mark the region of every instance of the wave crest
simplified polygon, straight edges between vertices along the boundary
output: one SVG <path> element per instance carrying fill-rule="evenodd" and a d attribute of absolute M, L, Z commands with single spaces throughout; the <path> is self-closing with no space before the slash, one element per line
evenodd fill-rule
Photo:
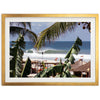
<path fill-rule="evenodd" d="M 40 53 L 38 54 L 43 53 L 49 54 L 56 53 L 66 53 L 66 50 L 58 50 L 51 48 L 46 48 L 44 49 L 37 50 L 35 49 L 30 49 L 25 51 L 25 53 Z"/>

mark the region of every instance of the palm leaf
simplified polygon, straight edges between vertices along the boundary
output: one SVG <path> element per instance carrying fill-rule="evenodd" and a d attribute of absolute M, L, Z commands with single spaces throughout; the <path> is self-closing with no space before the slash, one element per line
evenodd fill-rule
<path fill-rule="evenodd" d="M 37 39 L 37 35 L 33 32 L 27 29 L 26 32 L 26 34 L 25 35 L 29 37 L 29 39 L 36 43 Z"/>
<path fill-rule="evenodd" d="M 20 27 L 14 26 L 10 26 L 10 31 L 11 35 L 20 34 L 18 33 L 23 33 L 24 36 L 28 36 L 29 39 L 35 42 L 36 42 L 37 38 L 37 35 L 33 32 L 28 29 L 27 29 Z"/>
<path fill-rule="evenodd" d="M 38 49 L 45 45 L 46 40 L 51 41 L 51 40 L 55 40 L 57 38 L 62 34 L 63 34 L 67 31 L 71 31 L 75 28 L 76 24 L 76 22 L 57 22 L 53 24 L 53 25 L 46 29 L 41 32 L 39 38 L 37 40 L 35 47 Z"/>
<path fill-rule="evenodd" d="M 31 30 L 31 22 L 26 22 L 26 23 L 29 27 Z"/>
<path fill-rule="evenodd" d="M 10 22 L 10 26 L 11 26 L 15 25 L 19 27 L 20 26 L 26 29 L 27 29 L 27 25 L 31 30 L 31 22 Z"/>

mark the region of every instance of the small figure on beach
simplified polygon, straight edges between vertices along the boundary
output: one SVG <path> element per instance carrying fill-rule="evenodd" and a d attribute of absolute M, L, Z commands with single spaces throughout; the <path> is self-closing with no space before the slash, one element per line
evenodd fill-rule
<path fill-rule="evenodd" d="M 42 53 L 42 61 L 43 59 L 43 51 Z"/>

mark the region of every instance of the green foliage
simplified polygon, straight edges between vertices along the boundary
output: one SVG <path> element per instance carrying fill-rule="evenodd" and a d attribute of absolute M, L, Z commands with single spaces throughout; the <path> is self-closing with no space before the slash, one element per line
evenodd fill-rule
<path fill-rule="evenodd" d="M 78 54 L 78 53 L 80 50 L 79 46 L 83 45 L 82 44 L 82 40 L 78 37 L 77 38 L 71 49 L 69 50 L 65 58 L 65 59 L 68 58 L 71 60 L 71 59 L 75 60 L 74 59 L 72 55 L 73 54 Z"/>
<path fill-rule="evenodd" d="M 82 43 L 82 42 L 78 37 L 70 50 L 69 50 L 65 58 L 66 60 L 64 64 L 63 65 L 61 60 L 60 63 L 58 65 L 50 67 L 51 68 L 44 69 L 43 71 L 39 71 L 41 72 L 39 73 L 34 77 L 48 77 L 52 76 L 57 78 L 58 77 L 71 77 L 71 75 L 69 71 L 70 68 L 71 70 L 71 64 L 73 64 L 75 60 L 74 56 L 72 55 L 74 54 L 78 54 L 79 50 L 80 52 L 79 44 L 81 47 Z"/>
<path fill-rule="evenodd" d="M 74 64 L 75 58 L 74 57 L 73 54 L 76 54 L 76 56 L 80 50 L 79 46 L 81 46 L 82 45 L 82 42 L 81 39 L 78 36 L 75 42 L 70 50 L 69 51 L 65 57 L 65 59 L 66 59 L 65 64 L 66 64 L 66 71 L 65 72 L 67 73 L 67 76 L 71 74 L 69 74 L 68 69 L 71 69 L 71 64 Z M 67 72 L 66 71 L 67 71 Z"/>
<path fill-rule="evenodd" d="M 35 77 L 45 77 L 56 76 L 57 73 L 61 74 L 60 73 L 62 72 L 64 65 L 63 66 L 60 62 L 58 65 L 50 67 L 50 68 L 45 69 L 36 75 Z"/>
<path fill-rule="evenodd" d="M 37 35 L 32 31 L 31 32 L 31 23 L 29 22 L 11 22 L 10 25 L 10 34 L 13 35 L 21 33 L 26 36 L 31 40 L 36 43 L 37 39 Z M 16 26 L 14 25 L 13 27 L 13 24 L 16 24 Z M 26 28 L 29 27 L 30 29 Z M 20 25 L 20 26 L 19 27 L 19 25 Z"/>
<path fill-rule="evenodd" d="M 46 67 L 44 62 L 42 60 L 42 65 L 44 70 L 45 68 Z"/>
<path fill-rule="evenodd" d="M 10 26 L 13 26 L 14 23 L 14 25 L 17 24 L 17 26 L 21 25 L 19 26 L 26 28 L 28 26 L 31 30 L 31 22 L 10 22 Z"/>
<path fill-rule="evenodd" d="M 73 55 L 74 54 L 76 54 L 77 55 L 80 50 L 79 46 L 82 46 L 82 41 L 78 36 L 77 38 L 71 49 L 69 51 L 65 57 L 66 61 L 65 62 L 66 67 L 64 68 L 66 69 L 65 72 L 67 77 L 71 76 L 69 70 L 70 68 L 71 70 L 71 64 L 74 64 L 75 59 Z"/>
<path fill-rule="evenodd" d="M 25 28 L 27 27 L 25 26 L 29 26 L 30 30 L 31 28 L 31 22 L 19 22 L 22 23 Z"/>
<path fill-rule="evenodd" d="M 73 55 L 70 54 L 70 56 L 68 60 L 70 60 L 68 61 L 72 63 L 70 64 L 73 64 L 75 59 Z"/>
<path fill-rule="evenodd" d="M 21 77 L 27 77 L 28 74 L 29 76 L 31 69 L 31 60 L 28 58 L 26 62 L 22 72 Z"/>
<path fill-rule="evenodd" d="M 53 24 L 53 25 L 46 29 L 42 31 L 38 39 L 37 40 L 37 35 L 33 32 L 27 29 L 26 28 L 26 23 L 23 23 L 23 24 L 25 28 L 18 27 L 14 27 L 10 26 L 10 32 L 14 33 L 14 32 L 18 31 L 18 33 L 22 31 L 23 33 L 23 35 L 19 34 L 19 38 L 13 43 L 15 43 L 13 47 L 13 48 L 10 49 L 10 54 L 13 58 L 10 61 L 10 77 L 28 77 L 26 76 L 30 73 L 31 63 L 31 62 L 29 58 L 28 59 L 23 70 L 22 72 L 22 61 L 23 51 L 23 50 L 25 46 L 25 44 L 23 36 L 24 35 L 27 33 L 31 34 L 32 35 L 28 35 L 30 39 L 34 40 L 36 42 L 35 47 L 38 49 L 42 47 L 44 44 L 45 46 L 45 41 L 48 40 L 50 41 L 53 40 L 58 37 L 62 34 L 66 32 L 67 31 L 71 31 L 76 25 L 76 23 L 74 22 L 57 22 Z M 73 55 L 74 54 L 78 54 L 79 50 L 80 52 L 79 44 L 80 46 L 82 45 L 82 41 L 78 38 L 77 39 L 70 50 L 68 52 L 65 58 L 66 60 L 64 64 L 61 63 L 61 61 L 58 65 L 45 69 L 45 67 L 43 67 L 43 70 L 34 77 L 51 77 L 49 76 L 58 77 L 71 77 L 69 70 L 70 68 L 71 70 L 71 64 L 73 64 L 75 59 Z M 22 73 L 21 75 L 21 71 Z"/>
<path fill-rule="evenodd" d="M 53 66 L 49 68 L 45 69 L 39 73 L 35 76 L 36 78 L 39 77 L 50 77 L 50 76 L 58 78 L 56 77 L 71 77 L 70 73 L 69 73 L 68 69 L 65 64 L 60 63 L 55 66 Z"/>
<path fill-rule="evenodd" d="M 37 49 L 38 49 L 45 45 L 46 40 L 48 40 L 50 43 L 50 41 L 55 39 L 59 37 L 60 35 L 66 33 L 64 32 L 73 30 L 76 25 L 76 23 L 74 22 L 57 22 L 53 24 L 53 25 L 46 29 L 41 32 L 39 38 L 38 38 L 36 43 L 35 46 Z"/>
<path fill-rule="evenodd" d="M 24 47 L 25 49 L 25 44 L 24 39 L 22 34 L 19 34 L 19 36 L 17 40 L 15 42 L 13 41 L 14 44 L 12 48 L 10 48 L 10 55 L 13 57 L 10 61 L 10 77 L 20 77 L 21 76 L 22 66 L 22 57 L 24 52 L 23 51 Z"/>

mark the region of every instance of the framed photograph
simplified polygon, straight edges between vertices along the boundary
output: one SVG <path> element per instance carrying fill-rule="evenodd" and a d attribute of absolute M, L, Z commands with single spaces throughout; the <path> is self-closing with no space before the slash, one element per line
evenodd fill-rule
<path fill-rule="evenodd" d="M 98 75 L 99 71 L 98 67 L 99 65 L 99 44 L 98 39 L 99 41 L 98 24 L 98 14 L 2 14 L 2 85 L 98 85 Z"/>

